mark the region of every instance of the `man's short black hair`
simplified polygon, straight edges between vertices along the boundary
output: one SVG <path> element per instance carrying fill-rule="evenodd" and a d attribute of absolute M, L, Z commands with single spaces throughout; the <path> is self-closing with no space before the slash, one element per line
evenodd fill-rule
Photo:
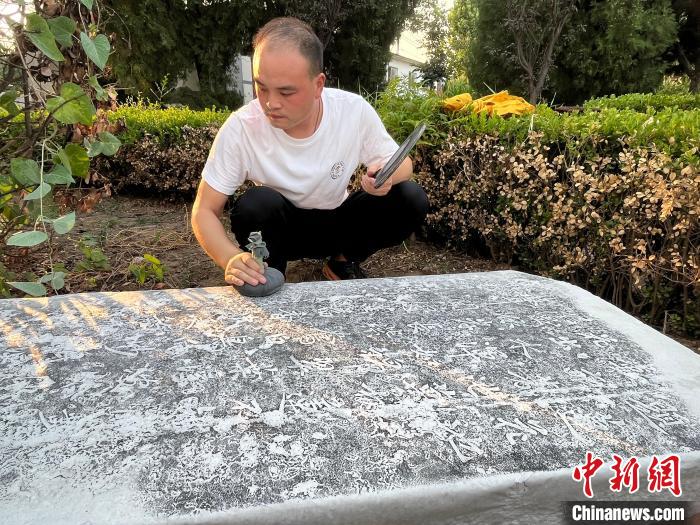
<path fill-rule="evenodd" d="M 271 20 L 258 30 L 253 40 L 254 51 L 264 44 L 269 44 L 276 47 L 281 44 L 294 45 L 303 57 L 307 59 L 310 65 L 310 76 L 315 76 L 323 71 L 323 45 L 311 27 L 307 23 L 292 17 L 279 17 Z"/>

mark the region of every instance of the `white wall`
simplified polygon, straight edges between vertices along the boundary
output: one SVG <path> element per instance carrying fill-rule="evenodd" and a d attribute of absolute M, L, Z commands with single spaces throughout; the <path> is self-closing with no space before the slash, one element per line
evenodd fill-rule
<path fill-rule="evenodd" d="M 408 61 L 403 57 L 396 55 L 392 55 L 387 67 L 387 79 L 390 79 L 391 75 L 391 69 L 392 67 L 397 69 L 397 76 L 402 77 L 408 77 L 412 72 L 414 75 L 414 79 L 419 78 L 419 74 L 418 67 L 414 64 Z"/>
<path fill-rule="evenodd" d="M 420 34 L 405 29 L 401 34 L 392 44 L 390 48 L 391 54 L 391 58 L 387 66 L 387 81 L 394 75 L 390 68 L 397 68 L 397 76 L 402 77 L 407 77 L 413 73 L 415 78 L 419 77 L 418 68 L 425 63 L 427 59 L 425 51 L 421 45 L 422 38 Z"/>
<path fill-rule="evenodd" d="M 238 55 L 235 59 L 233 64 L 229 67 L 228 72 L 229 81 L 227 85 L 227 89 L 242 94 L 244 100 L 244 104 L 254 99 L 252 77 L 252 63 L 250 57 Z M 175 87 L 186 87 L 194 91 L 199 91 L 201 89 L 197 73 L 193 66 L 188 72 L 184 79 L 179 79 Z"/>
<path fill-rule="evenodd" d="M 228 89 L 242 94 L 244 104 L 246 104 L 254 98 L 253 87 L 252 62 L 251 57 L 243 55 L 238 55 L 234 61 L 234 63 L 229 70 L 230 81 L 228 85 Z"/>

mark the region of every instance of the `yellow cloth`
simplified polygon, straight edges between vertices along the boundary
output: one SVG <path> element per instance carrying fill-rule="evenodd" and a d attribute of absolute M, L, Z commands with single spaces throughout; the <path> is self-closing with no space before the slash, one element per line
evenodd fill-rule
<path fill-rule="evenodd" d="M 462 109 L 472 103 L 472 96 L 468 93 L 463 93 L 444 100 L 443 103 L 443 107 L 451 111 L 457 111 Z"/>
<path fill-rule="evenodd" d="M 451 111 L 455 111 L 468 109 L 475 113 L 480 113 L 485 112 L 490 115 L 495 114 L 501 116 L 529 114 L 536 108 L 521 97 L 509 95 L 507 91 L 503 91 L 474 100 L 467 92 L 447 99 L 443 101 L 443 107 Z"/>

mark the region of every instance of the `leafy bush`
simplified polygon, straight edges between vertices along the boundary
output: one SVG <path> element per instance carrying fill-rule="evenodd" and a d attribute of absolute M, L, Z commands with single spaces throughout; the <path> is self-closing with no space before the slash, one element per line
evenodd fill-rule
<path fill-rule="evenodd" d="M 193 196 L 201 178 L 201 173 L 218 128 L 214 126 L 192 127 L 187 124 L 181 124 L 176 133 L 165 130 L 163 135 L 171 138 L 167 141 L 160 140 L 154 135 L 147 134 L 141 139 L 131 144 L 125 144 L 114 157 L 97 159 L 96 169 L 109 180 L 116 191 L 131 191 L 170 196 Z"/>
<path fill-rule="evenodd" d="M 38 296 L 64 289 L 66 272 L 52 257 L 54 235 L 65 235 L 73 228 L 77 215 L 55 199 L 55 189 L 84 179 L 86 183 L 96 181 L 89 172 L 90 159 L 100 155 L 113 156 L 121 145 L 104 117 L 104 108 L 110 107 L 116 98 L 114 87 L 103 84 L 111 47 L 110 38 L 102 32 L 102 2 L 91 0 L 66 0 L 59 5 L 55 2 L 36 2 L 29 10 L 26 2 L 8 3 L 2 17 L 8 30 L 0 41 L 0 150 L 3 154 L 0 159 L 0 294 L 6 297 L 9 285 L 27 294 Z M 49 262 L 28 262 L 30 253 L 45 250 Z M 24 274 L 24 281 L 12 281 L 19 272 Z M 17 268 L 21 264 L 35 264 L 32 269 Z M 109 188 L 103 187 L 96 195 L 109 194 Z"/>
<path fill-rule="evenodd" d="M 533 132 L 520 144 L 507 144 L 497 135 L 473 135 L 457 129 L 442 146 L 423 156 L 417 169 L 419 182 L 426 188 L 432 205 L 427 221 L 429 232 L 459 248 L 485 245 L 494 259 L 517 263 L 524 269 L 574 282 L 653 323 L 661 324 L 666 313 L 676 314 L 687 333 L 700 333 L 700 163 L 688 164 L 652 147 L 641 147 L 623 139 L 612 141 L 599 137 L 590 139 L 591 153 L 583 155 L 546 140 L 542 133 Z"/>
<path fill-rule="evenodd" d="M 133 104 L 123 105 L 109 114 L 109 121 L 115 123 L 120 122 L 126 127 L 119 135 L 123 142 L 131 144 L 147 136 L 152 136 L 160 143 L 166 146 L 172 144 L 181 142 L 183 128 L 199 128 L 213 125 L 220 127 L 230 114 L 230 112 L 212 108 L 199 111 L 185 107 L 163 107 L 157 104 L 149 104 L 142 102 L 137 102 Z"/>
<path fill-rule="evenodd" d="M 690 78 L 686 75 L 681 76 L 671 75 L 666 75 L 660 88 L 656 90 L 656 93 L 661 94 L 673 95 L 686 94 L 690 93 Z"/>
<path fill-rule="evenodd" d="M 670 318 L 676 328 L 690 334 L 700 334 L 700 112 L 695 95 L 636 95 L 591 101 L 582 112 L 561 114 L 541 104 L 532 115 L 505 119 L 462 112 L 445 115 L 435 94 L 398 86 L 378 97 L 375 103 L 391 134 L 399 140 L 412 128 L 415 115 L 428 121 L 429 138 L 414 151 L 414 170 L 429 195 L 432 210 L 427 219 L 428 235 L 460 248 L 484 248 L 496 259 L 513 262 L 527 270 L 572 281 L 657 325 Z"/>
<path fill-rule="evenodd" d="M 450 79 L 447 80 L 443 89 L 443 96 L 447 98 L 455 96 L 466 92 L 470 93 L 474 93 L 473 89 L 470 85 L 466 77 L 461 76 L 456 78 Z"/>
<path fill-rule="evenodd" d="M 377 95 L 371 102 L 374 106 L 388 131 L 399 143 L 405 139 L 421 121 L 426 123 L 426 129 L 419 144 L 436 145 L 446 138 L 455 116 L 447 114 L 441 111 L 442 98 L 433 91 L 417 83 L 398 78 L 389 82 L 385 90 Z"/>
<path fill-rule="evenodd" d="M 629 94 L 591 99 L 584 104 L 585 109 L 589 110 L 606 108 L 619 109 L 627 109 L 645 113 L 650 109 L 659 111 L 669 108 L 673 108 L 677 110 L 687 110 L 700 109 L 700 94 L 692 94 L 690 93 L 678 94 L 656 93 L 654 94 Z"/>

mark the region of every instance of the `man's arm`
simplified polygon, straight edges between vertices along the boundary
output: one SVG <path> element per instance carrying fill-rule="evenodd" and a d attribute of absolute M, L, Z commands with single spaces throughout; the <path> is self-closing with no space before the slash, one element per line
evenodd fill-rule
<path fill-rule="evenodd" d="M 230 284 L 241 285 L 246 282 L 252 285 L 265 282 L 259 266 L 251 254 L 242 250 L 231 241 L 225 231 L 221 219 L 228 196 L 215 190 L 202 179 L 199 186 L 197 196 L 193 205 L 191 223 L 195 236 L 202 247 L 212 260 L 224 270 L 225 281 Z"/>

